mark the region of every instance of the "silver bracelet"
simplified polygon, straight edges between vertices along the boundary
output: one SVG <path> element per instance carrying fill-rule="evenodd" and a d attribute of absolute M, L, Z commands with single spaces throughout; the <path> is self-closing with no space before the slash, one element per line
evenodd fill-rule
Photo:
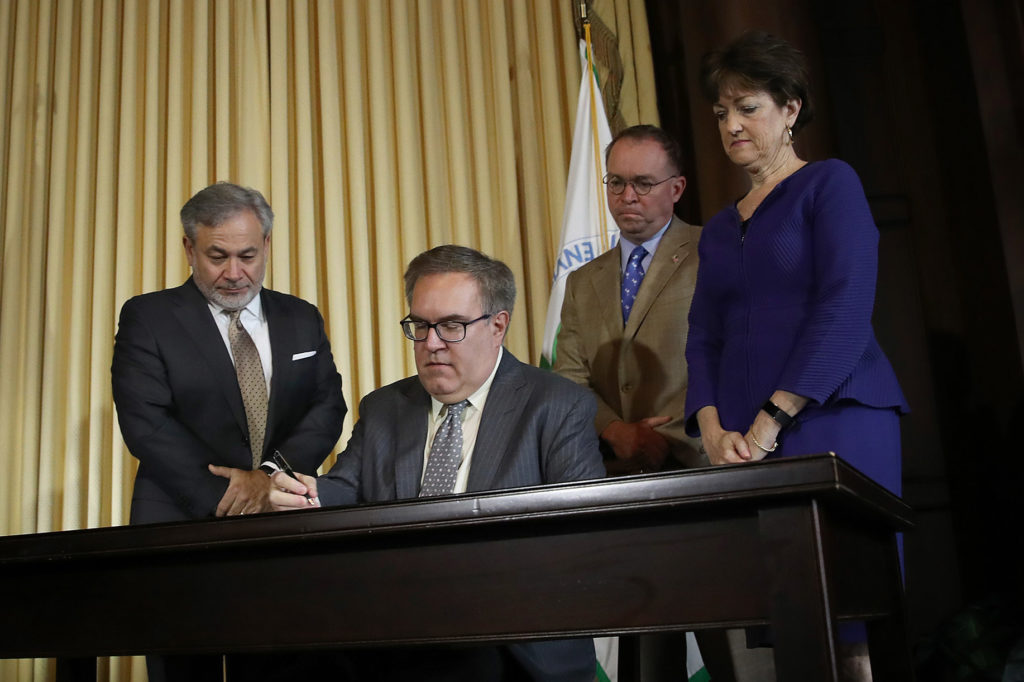
<path fill-rule="evenodd" d="M 778 444 L 777 439 L 771 448 L 765 448 L 757 439 L 752 430 L 751 429 L 750 434 L 751 438 L 756 446 L 763 451 L 767 453 L 774 452 L 777 448 Z"/>

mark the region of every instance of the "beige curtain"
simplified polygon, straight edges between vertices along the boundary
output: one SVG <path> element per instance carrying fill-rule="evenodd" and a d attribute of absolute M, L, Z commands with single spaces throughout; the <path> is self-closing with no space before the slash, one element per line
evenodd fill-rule
<path fill-rule="evenodd" d="M 537 361 L 559 233 L 579 75 L 574 0 L 216 0 L 0 0 L 0 205 L 0 434 L 3 438 L 0 533 L 15 534 L 125 524 L 135 464 L 122 443 L 110 394 L 109 368 L 118 310 L 129 296 L 179 284 L 188 276 L 177 212 L 191 193 L 219 179 L 260 188 L 277 213 L 266 285 L 316 302 L 324 315 L 350 407 L 373 388 L 415 372 L 410 348 L 396 324 L 406 314 L 400 275 L 414 254 L 448 241 L 476 247 L 509 263 L 521 290 L 507 346 L 524 361 Z M 657 121 L 643 0 L 598 0 L 593 10 L 614 32 L 625 68 L 619 106 L 627 123 Z M 0 662 L 0 680 L 47 679 L 52 667 L 45 661 Z M 109 679 L 145 679 L 139 659 L 110 660 Z"/>

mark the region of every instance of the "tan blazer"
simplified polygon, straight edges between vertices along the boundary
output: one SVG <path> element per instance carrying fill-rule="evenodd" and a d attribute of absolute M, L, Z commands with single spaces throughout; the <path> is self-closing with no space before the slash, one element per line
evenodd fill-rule
<path fill-rule="evenodd" d="M 671 416 L 673 420 L 656 429 L 667 438 L 678 466 L 699 466 L 707 464 L 706 456 L 699 453 L 699 441 L 684 433 L 684 410 L 688 376 L 684 352 L 688 330 L 687 318 L 696 280 L 698 260 L 697 248 L 701 227 L 692 226 L 674 217 L 658 246 L 636 298 L 628 323 L 623 329 L 620 297 L 621 281 L 621 243 L 568 276 L 556 349 L 555 371 L 594 392 L 599 406 L 594 424 L 599 434 L 615 419 L 630 422 L 653 416 Z"/>

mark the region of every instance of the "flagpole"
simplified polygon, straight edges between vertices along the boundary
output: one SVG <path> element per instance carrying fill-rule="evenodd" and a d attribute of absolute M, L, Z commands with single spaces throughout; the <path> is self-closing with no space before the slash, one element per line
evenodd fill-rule
<path fill-rule="evenodd" d="M 592 134 L 594 161 L 594 169 L 602 168 L 598 128 L 595 87 L 596 73 L 594 68 L 590 26 L 585 0 L 581 0 L 580 5 L 581 18 L 584 31 L 585 45 L 590 93 L 590 114 Z M 599 220 L 599 241 L 602 253 L 609 248 L 607 233 L 606 215 L 601 206 L 597 206 L 597 213 Z M 596 196 L 600 199 L 603 195 L 603 177 L 595 178 L 597 189 Z"/>

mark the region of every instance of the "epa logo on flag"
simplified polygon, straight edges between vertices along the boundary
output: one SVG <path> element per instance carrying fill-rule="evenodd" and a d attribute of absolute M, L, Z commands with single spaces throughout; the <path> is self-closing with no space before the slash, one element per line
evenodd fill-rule
<path fill-rule="evenodd" d="M 581 238 L 564 245 L 555 265 L 553 284 L 558 282 L 574 270 L 589 262 L 606 249 L 598 241 L 598 236 L 594 235 Z M 607 248 L 614 248 L 617 244 L 619 236 L 619 230 L 608 230 L 607 237 Z"/>

